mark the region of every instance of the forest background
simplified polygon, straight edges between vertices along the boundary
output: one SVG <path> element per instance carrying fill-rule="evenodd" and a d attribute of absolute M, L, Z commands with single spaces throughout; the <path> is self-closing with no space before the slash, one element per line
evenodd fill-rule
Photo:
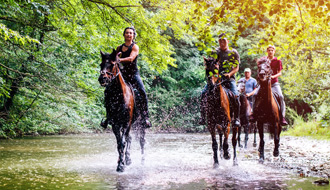
<path fill-rule="evenodd" d="M 99 125 L 101 120 L 105 116 L 103 88 L 98 84 L 100 57 L 100 50 L 109 52 L 124 42 L 122 34 L 125 27 L 134 26 L 138 33 L 136 41 L 140 48 L 138 65 L 149 99 L 149 108 L 154 131 L 200 132 L 206 129 L 198 124 L 200 93 L 206 82 L 202 56 L 209 56 L 217 46 L 217 36 L 223 32 L 227 32 L 230 42 L 230 47 L 237 49 L 241 57 L 240 69 L 237 78 L 244 77 L 243 70 L 247 67 L 252 68 L 252 76 L 256 77 L 256 59 L 266 55 L 265 47 L 271 44 L 276 46 L 276 56 L 282 60 L 284 68 L 280 80 L 288 109 L 287 114 L 291 129 L 322 136 L 330 136 L 330 51 L 329 46 L 330 2 L 322 0 L 280 0 L 276 1 L 258 0 L 211 0 L 207 1 L 197 0 L 108 0 L 0 0 L 0 137 L 7 138 L 27 135 L 75 133 L 102 131 Z"/>

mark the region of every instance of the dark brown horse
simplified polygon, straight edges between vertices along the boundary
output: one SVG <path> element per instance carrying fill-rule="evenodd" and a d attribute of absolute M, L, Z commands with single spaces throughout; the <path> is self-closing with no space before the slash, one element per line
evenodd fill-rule
<path fill-rule="evenodd" d="M 220 140 L 220 146 L 219 150 L 221 155 L 223 150 L 224 158 L 228 160 L 230 157 L 228 150 L 229 146 L 228 144 L 228 140 L 230 129 L 232 114 L 233 113 L 230 108 L 230 100 L 225 89 L 221 84 L 221 75 L 218 73 L 219 69 L 219 65 L 217 64 L 215 59 L 211 57 L 212 58 L 204 58 L 207 73 L 212 72 L 211 76 L 208 77 L 207 83 L 208 83 L 206 111 L 207 115 L 207 125 L 208 129 L 211 134 L 214 163 L 214 167 L 218 167 L 219 163 L 218 158 L 218 146 L 216 138 L 216 129 L 218 133 Z M 233 156 L 233 164 L 237 165 L 236 151 L 237 137 L 236 139 L 238 127 L 234 127 L 233 132 L 232 141 L 234 158 Z M 222 135 L 224 135 L 224 141 L 222 145 Z"/>
<path fill-rule="evenodd" d="M 249 121 L 250 118 L 252 113 L 252 109 L 250 104 L 246 96 L 245 86 L 245 82 L 242 82 L 238 83 L 238 90 L 240 94 L 239 96 L 240 102 L 240 120 L 241 126 L 238 130 L 238 145 L 239 147 L 243 147 L 241 144 L 241 138 L 240 138 L 242 127 L 243 129 L 245 134 L 244 143 L 244 148 L 247 148 L 247 144 L 249 132 L 252 128 L 253 129 L 254 135 L 254 140 L 253 145 L 255 148 L 256 144 L 256 132 L 257 132 L 256 128 L 255 123 Z"/>
<path fill-rule="evenodd" d="M 117 148 L 119 155 L 117 170 L 119 172 L 124 172 L 124 165 L 131 165 L 130 150 L 131 140 L 130 131 L 133 123 L 138 120 L 135 116 L 135 109 L 134 92 L 131 86 L 126 83 L 120 71 L 119 66 L 119 58 L 115 50 L 110 54 L 101 52 L 102 62 L 100 65 L 101 69 L 100 71 L 99 82 L 101 86 L 106 87 L 104 94 L 105 94 L 105 104 L 107 116 L 107 119 L 105 123 L 105 128 L 109 124 L 111 125 L 117 141 Z M 144 143 L 145 129 L 142 127 L 138 127 L 139 131 L 140 144 L 141 148 L 142 156 L 144 153 Z"/>
<path fill-rule="evenodd" d="M 279 147 L 280 135 L 282 128 L 280 124 L 280 114 L 279 107 L 273 95 L 271 88 L 271 79 L 272 71 L 268 59 L 259 59 L 258 62 L 258 79 L 260 87 L 258 92 L 255 98 L 255 105 L 253 114 L 255 119 L 256 119 L 259 133 L 260 141 L 259 149 L 260 155 L 259 163 L 263 163 L 264 159 L 264 129 L 263 127 L 265 123 L 269 123 L 269 130 L 272 136 L 274 136 L 274 143 L 275 145 L 273 153 L 275 157 L 279 156 Z"/>

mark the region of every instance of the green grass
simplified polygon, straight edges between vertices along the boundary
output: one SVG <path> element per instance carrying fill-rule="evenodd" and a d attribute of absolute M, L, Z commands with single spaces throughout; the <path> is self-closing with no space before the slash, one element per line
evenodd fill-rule
<path fill-rule="evenodd" d="M 321 122 L 312 120 L 304 121 L 302 117 L 300 116 L 294 118 L 294 124 L 286 131 L 282 133 L 283 135 L 294 136 L 307 136 L 315 139 L 326 140 L 330 140 L 330 126 L 323 126 L 322 127 Z"/>

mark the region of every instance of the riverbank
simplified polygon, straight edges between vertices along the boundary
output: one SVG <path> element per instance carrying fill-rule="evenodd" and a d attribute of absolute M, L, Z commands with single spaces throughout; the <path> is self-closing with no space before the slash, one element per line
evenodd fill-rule
<path fill-rule="evenodd" d="M 273 167 L 280 168 L 284 168 L 290 170 L 294 170 L 300 177 L 315 176 L 326 178 L 330 178 L 330 141 L 322 140 L 318 140 L 306 137 L 281 136 L 280 145 L 280 156 L 276 158 L 272 156 L 273 148 L 273 141 L 271 140 L 266 141 L 266 149 L 265 154 L 266 160 L 265 164 Z"/>

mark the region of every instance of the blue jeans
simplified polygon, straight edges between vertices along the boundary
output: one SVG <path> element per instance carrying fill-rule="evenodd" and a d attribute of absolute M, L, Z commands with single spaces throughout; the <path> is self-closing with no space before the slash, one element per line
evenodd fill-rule
<path fill-rule="evenodd" d="M 225 82 L 224 81 L 223 86 L 224 86 L 230 90 L 230 91 L 234 93 L 235 96 L 239 96 L 239 93 L 237 88 L 236 83 L 234 80 L 230 80 Z"/>
<path fill-rule="evenodd" d="M 134 95 L 136 95 L 136 100 L 135 98 L 136 104 L 139 110 L 140 108 L 142 118 L 148 119 L 149 117 L 148 104 L 148 100 L 147 95 L 145 90 L 144 85 L 138 72 L 135 75 L 127 77 L 124 76 L 125 81 L 131 84 L 133 88 L 137 90 L 138 92 L 139 93 Z"/>
<path fill-rule="evenodd" d="M 271 85 L 271 87 L 272 91 L 278 93 L 280 98 L 280 110 L 284 119 L 285 116 L 286 106 L 284 101 L 284 97 L 281 90 L 280 84 L 277 82 Z"/>

